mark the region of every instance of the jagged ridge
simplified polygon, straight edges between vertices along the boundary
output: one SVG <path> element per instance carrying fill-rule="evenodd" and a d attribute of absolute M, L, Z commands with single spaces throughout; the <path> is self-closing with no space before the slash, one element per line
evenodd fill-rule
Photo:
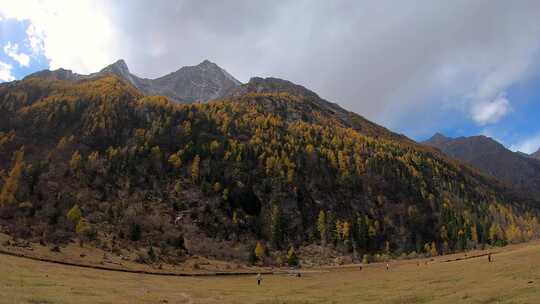
<path fill-rule="evenodd" d="M 165 76 L 154 79 L 141 78 L 131 73 L 125 61 L 121 59 L 97 72 L 89 75 L 82 75 L 74 73 L 69 70 L 60 69 L 53 71 L 45 70 L 29 75 L 28 78 L 44 78 L 62 80 L 78 80 L 101 77 L 107 75 L 114 75 L 129 83 L 147 95 L 161 95 L 166 96 L 177 102 L 188 103 L 199 101 L 204 102 L 224 96 L 234 88 L 241 84 L 240 82 L 219 66 L 207 60 L 195 66 L 183 67 L 176 71 Z"/>

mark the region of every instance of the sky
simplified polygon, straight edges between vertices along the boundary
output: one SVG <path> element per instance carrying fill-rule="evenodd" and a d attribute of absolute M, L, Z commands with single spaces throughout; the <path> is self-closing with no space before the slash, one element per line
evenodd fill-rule
<path fill-rule="evenodd" d="M 284 78 L 307 87 L 321 96 L 382 125 L 417 140 L 425 140 L 437 131 L 452 137 L 482 134 L 496 139 L 511 149 L 531 153 L 540 148 L 540 42 L 540 1 L 515 0 L 391 1 L 335 0 L 263 1 L 241 0 L 221 1 L 191 0 L 133 1 L 111 0 L 44 0 L 40 1 L 0 0 L 0 82 L 16 80 L 38 70 L 64 68 L 83 74 L 97 71 L 120 58 L 126 61 L 132 73 L 142 77 L 154 78 L 174 71 L 185 65 L 195 65 L 208 58 L 245 83 L 255 76 Z"/>

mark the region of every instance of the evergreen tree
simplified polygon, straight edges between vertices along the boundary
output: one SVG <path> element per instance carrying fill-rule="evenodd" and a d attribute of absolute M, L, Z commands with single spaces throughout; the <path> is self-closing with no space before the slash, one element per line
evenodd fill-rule
<path fill-rule="evenodd" d="M 287 254 L 287 262 L 290 267 L 295 267 L 299 265 L 299 260 L 296 253 L 294 249 L 295 248 L 291 246 Z"/>
<path fill-rule="evenodd" d="M 256 257 L 258 261 L 263 262 L 265 254 L 265 248 L 263 244 L 259 242 L 257 242 L 254 252 Z"/>
<path fill-rule="evenodd" d="M 319 213 L 317 221 L 317 228 L 320 236 L 321 242 L 322 245 L 325 246 L 327 241 L 327 224 L 326 215 L 324 211 L 322 209 Z"/>
<path fill-rule="evenodd" d="M 78 152 L 80 151 L 75 151 L 72 156 L 70 162 L 70 167 L 73 172 L 77 172 L 80 168 L 81 166 L 81 162 L 82 158 L 80 153 Z"/>
<path fill-rule="evenodd" d="M 23 158 L 24 160 L 24 151 L 25 150 L 21 149 L 16 152 L 15 153 L 12 168 L 9 173 L 3 184 L 0 194 L 0 206 L 8 204 L 12 204 L 17 202 L 16 195 L 20 185 L 20 180 L 23 173 L 24 168 L 25 164 Z"/>
<path fill-rule="evenodd" d="M 83 218 L 81 218 L 78 222 L 76 226 L 76 233 L 79 238 L 81 248 L 82 247 L 85 240 L 88 239 L 92 229 L 89 223 Z"/>
<path fill-rule="evenodd" d="M 282 245 L 285 240 L 286 225 L 284 216 L 281 210 L 277 204 L 272 207 L 271 220 L 271 241 L 273 248 L 280 249 Z"/>
<path fill-rule="evenodd" d="M 196 155 L 193 160 L 191 170 L 191 177 L 193 182 L 198 182 L 198 181 L 200 177 L 200 159 L 199 155 Z"/>

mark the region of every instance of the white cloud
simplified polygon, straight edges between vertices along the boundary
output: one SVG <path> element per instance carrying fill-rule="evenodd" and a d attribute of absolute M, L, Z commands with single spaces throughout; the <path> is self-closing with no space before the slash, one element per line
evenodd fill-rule
<path fill-rule="evenodd" d="M 44 52 L 44 46 L 43 44 L 45 39 L 45 35 L 43 31 L 43 30 L 38 29 L 34 24 L 30 24 L 27 29 L 26 32 L 27 38 L 33 55 L 38 55 Z"/>
<path fill-rule="evenodd" d="M 49 61 L 50 69 L 56 69 L 62 67 L 72 69 L 81 73 L 93 72 L 110 63 L 117 58 L 115 51 L 115 40 L 120 34 L 116 33 L 104 14 L 109 1 L 97 1 L 83 0 L 79 1 L 63 0 L 26 1 L 16 0 L 0 0 L 0 13 L 3 17 L 29 21 L 30 25 L 26 32 L 28 36 L 29 43 L 34 53 L 42 53 Z"/>
<path fill-rule="evenodd" d="M 18 62 L 20 66 L 23 66 L 28 67 L 30 62 L 30 58 L 27 54 L 20 52 L 19 54 L 19 47 L 17 43 L 13 43 L 9 42 L 4 46 L 4 50 L 5 54 L 12 58 L 14 60 Z"/>
<path fill-rule="evenodd" d="M 515 144 L 510 146 L 510 150 L 515 151 L 520 151 L 529 154 L 533 153 L 539 150 L 540 146 L 540 134 L 537 134 L 537 135 L 527 138 Z"/>
<path fill-rule="evenodd" d="M 11 74 L 12 66 L 11 65 L 0 61 L 0 82 L 4 82 L 11 81 L 15 80 L 15 77 Z"/>
<path fill-rule="evenodd" d="M 508 99 L 503 96 L 500 96 L 495 99 L 491 101 L 478 101 L 473 104 L 471 110 L 471 114 L 473 119 L 477 124 L 481 125 L 485 125 L 495 123 L 512 110 Z"/>

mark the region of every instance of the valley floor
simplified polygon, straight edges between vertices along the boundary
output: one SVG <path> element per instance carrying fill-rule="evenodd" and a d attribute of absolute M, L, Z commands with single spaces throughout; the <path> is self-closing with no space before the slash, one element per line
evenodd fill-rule
<path fill-rule="evenodd" d="M 455 261 L 444 262 L 466 257 L 462 254 L 439 257 L 433 260 L 424 259 L 392 262 L 388 271 L 385 264 L 369 264 L 360 271 L 358 266 L 305 270 L 301 278 L 285 275 L 265 275 L 261 286 L 257 286 L 255 276 L 191 277 L 174 277 L 115 272 L 55 264 L 6 255 L 0 255 L 0 303 L 202 303 L 264 303 L 268 304 L 297 303 L 495 303 L 538 303 L 540 296 L 540 242 L 533 242 L 494 250 L 493 262 L 489 263 L 486 256 Z"/>

